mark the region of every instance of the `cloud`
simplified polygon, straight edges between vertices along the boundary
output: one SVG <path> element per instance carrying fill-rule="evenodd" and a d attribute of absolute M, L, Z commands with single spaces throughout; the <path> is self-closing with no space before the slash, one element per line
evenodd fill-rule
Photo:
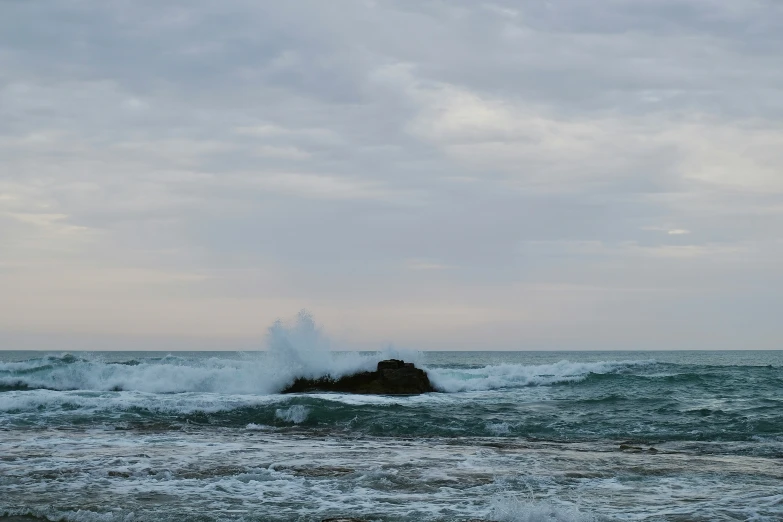
<path fill-rule="evenodd" d="M 63 225 L 62 222 L 67 220 L 68 216 L 61 214 L 29 213 L 7 213 L 5 215 L 19 222 L 34 225 L 37 227 L 50 230 L 55 230 L 60 233 L 67 234 L 81 233 L 90 230 L 84 227 L 69 225 Z"/>
<path fill-rule="evenodd" d="M 0 282 L 5 336 L 69 331 L 81 334 L 252 337 L 261 325 L 307 306 L 351 347 L 398 340 L 419 347 L 561 347 L 702 346 L 753 338 L 759 347 L 779 347 L 780 332 L 765 310 L 783 307 L 780 238 L 783 231 L 783 104 L 781 72 L 783 8 L 778 2 L 658 1 L 467 2 L 348 1 L 338 10 L 314 0 L 294 4 L 195 1 L 106 3 L 89 0 L 75 3 L 5 2 L 0 9 Z M 687 320 L 687 339 L 664 335 Z"/>
<path fill-rule="evenodd" d="M 392 190 L 388 190 L 377 184 L 355 181 L 335 176 L 290 172 L 288 173 L 262 173 L 257 176 L 247 175 L 249 183 L 267 190 L 280 192 L 306 198 L 334 200 L 368 199 L 373 200 L 392 201 L 404 195 L 398 195 Z"/>
<path fill-rule="evenodd" d="M 408 270 L 419 271 L 434 271 L 447 270 L 453 268 L 452 266 L 436 262 L 430 260 L 418 259 L 410 259 L 406 261 L 406 266 Z"/>

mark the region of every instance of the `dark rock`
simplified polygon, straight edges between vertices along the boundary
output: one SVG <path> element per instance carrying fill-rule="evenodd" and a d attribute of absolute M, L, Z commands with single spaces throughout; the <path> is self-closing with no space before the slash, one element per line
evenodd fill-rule
<path fill-rule="evenodd" d="M 414 363 L 405 363 L 404 361 L 395 359 L 388 359 L 390 360 L 380 361 L 377 365 L 377 371 L 388 370 L 393 370 L 407 368 L 415 368 Z"/>
<path fill-rule="evenodd" d="M 326 377 L 315 379 L 298 378 L 289 386 L 282 391 L 284 393 L 325 392 L 336 392 L 364 394 L 410 395 L 431 392 L 435 391 L 430 382 L 427 373 L 410 363 L 394 359 L 379 362 L 375 372 L 362 372 L 337 379 Z"/>

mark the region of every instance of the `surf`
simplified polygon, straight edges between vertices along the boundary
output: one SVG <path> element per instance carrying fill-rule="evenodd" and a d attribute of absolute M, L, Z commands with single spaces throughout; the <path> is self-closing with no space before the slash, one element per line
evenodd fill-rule
<path fill-rule="evenodd" d="M 372 369 L 386 353 L 332 352 L 329 340 L 307 312 L 301 312 L 292 322 L 277 321 L 269 327 L 265 342 L 265 350 L 223 356 L 199 357 L 170 354 L 160 358 L 138 358 L 125 361 L 106 362 L 102 355 L 92 353 L 76 354 L 53 354 L 18 362 L 0 364 L 0 391 L 33 389 L 101 391 L 132 391 L 163 394 L 194 392 L 259 395 L 277 393 L 297 377 L 315 378 L 326 376 L 337 378 L 349 374 Z"/>

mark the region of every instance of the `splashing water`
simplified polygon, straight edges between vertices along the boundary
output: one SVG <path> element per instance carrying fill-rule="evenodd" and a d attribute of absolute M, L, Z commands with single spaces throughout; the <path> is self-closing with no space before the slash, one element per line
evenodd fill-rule
<path fill-rule="evenodd" d="M 105 362 L 100 355 L 82 354 L 78 357 L 70 354 L 49 356 L 25 361 L 0 364 L 0 389 L 33 389 L 111 391 L 131 391 L 151 393 L 168 393 L 201 392 L 231 394 L 258 395 L 276 393 L 298 377 L 314 378 L 324 376 L 338 377 L 360 371 L 372 369 L 383 354 L 364 354 L 356 352 L 333 353 L 328 339 L 316 325 L 309 313 L 302 310 L 290 324 L 279 320 L 270 327 L 266 339 L 266 352 L 242 354 L 240 359 L 228 359 L 221 357 L 201 357 L 197 358 L 169 355 L 161 358 L 124 361 L 119 364 Z"/>
<path fill-rule="evenodd" d="M 516 498 L 507 496 L 496 496 L 491 502 L 492 518 L 501 522 L 595 522 L 596 518 L 591 515 L 582 513 L 575 507 L 571 506 L 561 507 L 549 502 L 526 502 Z"/>
<path fill-rule="evenodd" d="M 331 342 L 315 324 L 312 315 L 303 309 L 296 317 L 293 324 L 287 324 L 278 319 L 268 330 L 267 343 L 270 361 L 274 368 L 291 379 L 297 377 L 315 378 L 325 376 L 337 377 L 359 371 L 372 369 L 378 358 L 351 352 L 336 353 L 331 351 Z"/>
<path fill-rule="evenodd" d="M 301 405 L 295 405 L 285 409 L 277 409 L 275 413 L 276 418 L 290 423 L 299 424 L 303 423 L 307 418 L 310 412 L 310 409 Z"/>

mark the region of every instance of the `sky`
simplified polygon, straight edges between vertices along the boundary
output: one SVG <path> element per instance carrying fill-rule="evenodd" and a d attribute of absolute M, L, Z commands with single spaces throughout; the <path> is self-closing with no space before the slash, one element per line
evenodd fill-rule
<path fill-rule="evenodd" d="M 783 340 L 783 4 L 778 0 L 496 0 L 174 1 L 131 0 L 0 0 L 0 349 L 259 349 L 270 323 L 308 309 L 338 349 L 375 349 L 389 344 L 414 349 L 782 349 Z"/>

